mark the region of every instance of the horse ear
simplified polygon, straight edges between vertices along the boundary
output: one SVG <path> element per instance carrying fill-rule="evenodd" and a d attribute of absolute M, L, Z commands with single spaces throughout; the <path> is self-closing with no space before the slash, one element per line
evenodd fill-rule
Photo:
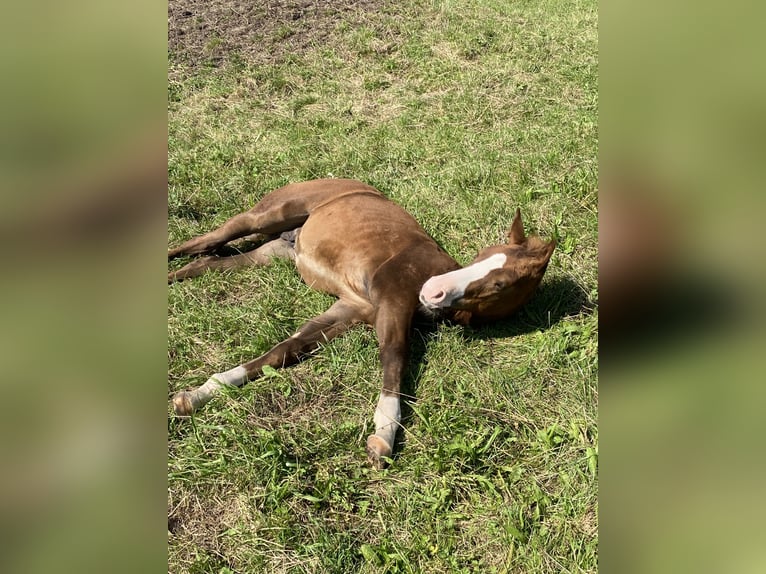
<path fill-rule="evenodd" d="M 554 251 L 557 244 L 556 239 L 552 239 L 544 245 L 541 255 L 540 260 L 541 265 L 547 266 L 548 263 Z"/>
<path fill-rule="evenodd" d="M 525 242 L 526 238 L 524 232 L 523 223 L 521 217 L 520 209 L 517 208 L 515 216 L 511 226 L 507 234 L 508 239 L 510 244 L 514 245 L 519 245 Z"/>

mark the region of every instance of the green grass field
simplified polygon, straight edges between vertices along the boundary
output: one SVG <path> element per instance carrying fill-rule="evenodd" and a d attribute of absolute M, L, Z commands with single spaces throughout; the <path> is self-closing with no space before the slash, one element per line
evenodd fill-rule
<path fill-rule="evenodd" d="M 376 572 L 593 572 L 597 571 L 597 372 L 597 6 L 593 0 L 417 1 L 406 3 L 269 2 L 270 18 L 248 37 L 237 2 L 198 3 L 199 10 L 217 10 L 208 38 L 195 45 L 172 43 L 169 55 L 169 245 L 214 228 L 281 184 L 320 177 L 352 177 L 370 183 L 411 212 L 432 236 L 461 263 L 467 263 L 481 247 L 499 242 L 519 206 L 528 230 L 560 241 L 540 290 L 526 308 L 506 322 L 479 329 L 423 324 L 414 333 L 400 441 L 391 467 L 383 472 L 369 469 L 364 449 L 381 383 L 375 334 L 361 327 L 330 343 L 309 360 L 216 398 L 190 420 L 168 416 L 168 570 L 173 573 Z M 169 393 L 203 383 L 209 375 L 259 355 L 331 304 L 332 297 L 309 290 L 289 263 L 204 276 L 168 287 Z M 183 24 L 205 20 L 195 13 Z"/>

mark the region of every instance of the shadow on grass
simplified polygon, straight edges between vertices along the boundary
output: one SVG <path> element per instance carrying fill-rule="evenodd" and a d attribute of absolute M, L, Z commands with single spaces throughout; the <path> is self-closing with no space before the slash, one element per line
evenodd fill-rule
<path fill-rule="evenodd" d="M 465 338 L 485 340 L 490 339 L 511 337 L 538 331 L 545 331 L 565 318 L 583 313 L 588 314 L 592 312 L 595 307 L 594 302 L 590 301 L 587 294 L 581 287 L 568 277 L 557 277 L 544 283 L 530 301 L 521 310 L 504 320 L 476 327 L 464 329 L 463 333 Z"/>

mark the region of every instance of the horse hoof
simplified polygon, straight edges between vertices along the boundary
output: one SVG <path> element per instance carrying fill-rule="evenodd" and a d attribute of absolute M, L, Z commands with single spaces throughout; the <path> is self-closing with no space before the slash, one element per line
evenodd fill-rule
<path fill-rule="evenodd" d="M 182 391 L 175 394 L 172 400 L 174 411 L 178 416 L 190 416 L 194 413 L 194 408 L 190 398 L 190 393 L 186 391 Z"/>
<path fill-rule="evenodd" d="M 383 439 L 376 435 L 370 435 L 367 440 L 366 449 L 368 460 L 373 467 L 377 470 L 385 469 L 388 464 L 383 457 L 390 457 L 392 453 L 392 447 Z"/>

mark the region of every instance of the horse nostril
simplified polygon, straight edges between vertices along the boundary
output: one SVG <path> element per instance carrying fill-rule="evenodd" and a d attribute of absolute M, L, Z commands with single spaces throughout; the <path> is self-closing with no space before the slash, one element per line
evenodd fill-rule
<path fill-rule="evenodd" d="M 440 290 L 432 295 L 431 299 L 435 302 L 439 302 L 443 300 L 446 296 L 446 292 L 442 290 Z"/>

